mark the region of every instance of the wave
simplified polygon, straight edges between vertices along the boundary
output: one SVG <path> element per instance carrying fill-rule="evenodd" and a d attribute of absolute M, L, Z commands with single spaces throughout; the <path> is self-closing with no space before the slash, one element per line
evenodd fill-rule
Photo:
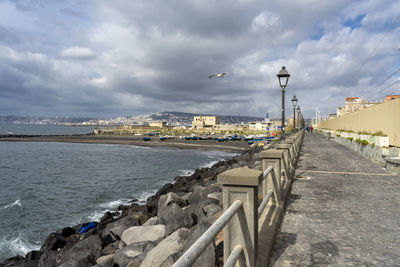
<path fill-rule="evenodd" d="M 150 192 L 148 191 L 147 191 L 140 193 L 141 194 L 137 197 L 139 205 L 140 204 L 145 204 L 148 198 L 151 196 L 156 194 L 158 190 L 154 190 Z"/>
<path fill-rule="evenodd" d="M 121 205 L 125 205 L 129 204 L 130 200 L 131 199 L 119 199 L 121 200 L 117 200 L 104 203 L 100 204 L 99 207 L 107 209 L 112 209 L 116 208 Z"/>
<path fill-rule="evenodd" d="M 97 210 L 90 213 L 86 218 L 90 221 L 99 221 L 107 211 L 116 211 L 116 208 L 121 205 L 129 205 L 132 203 L 132 199 L 128 199 L 124 198 L 122 199 L 116 200 L 108 202 L 103 203 L 97 206 L 101 208 L 101 210 Z M 158 191 L 156 190 L 150 191 L 152 192 L 146 191 L 141 193 L 137 196 L 132 197 L 138 199 L 137 203 L 141 204 L 145 204 L 147 200 L 147 198 L 153 195 Z"/>
<path fill-rule="evenodd" d="M 123 205 L 129 205 L 131 200 L 129 199 L 118 199 L 120 200 L 116 200 L 99 204 L 98 207 L 102 208 L 101 209 L 101 210 L 94 211 L 87 216 L 86 218 L 90 221 L 99 221 L 103 216 L 106 212 L 111 211 L 115 211 L 118 206 Z"/>
<path fill-rule="evenodd" d="M 22 207 L 22 205 L 20 201 L 20 199 L 17 199 L 16 201 L 11 204 L 8 204 L 1 207 L 0 209 L 6 209 L 10 208 L 14 206 L 17 206 Z"/>
<path fill-rule="evenodd" d="M 106 211 L 107 213 L 107 210 L 103 211 L 97 211 L 93 212 L 87 216 L 88 221 L 92 222 L 93 221 L 98 221 L 96 222 L 100 221 L 100 220 L 103 216 Z"/>
<path fill-rule="evenodd" d="M 21 232 L 16 238 L 12 238 L 8 239 L 9 238 L 3 237 L 0 241 L 0 255 L 20 255 L 24 256 L 29 252 L 33 250 L 39 250 L 40 248 L 39 242 L 35 243 L 31 243 L 26 240 L 22 235 Z"/>
<path fill-rule="evenodd" d="M 223 160 L 223 158 L 220 158 L 220 159 L 212 161 L 208 163 L 204 164 L 201 166 L 199 167 L 202 168 L 210 168 L 215 164 L 219 162 L 221 160 Z"/>
<path fill-rule="evenodd" d="M 180 169 L 179 171 L 178 169 L 179 175 L 181 175 L 185 176 L 192 175 L 194 172 L 194 170 L 188 169 Z"/>

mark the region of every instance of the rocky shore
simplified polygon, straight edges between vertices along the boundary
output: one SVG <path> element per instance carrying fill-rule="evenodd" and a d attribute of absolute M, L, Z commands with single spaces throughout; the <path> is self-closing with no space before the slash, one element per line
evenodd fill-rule
<path fill-rule="evenodd" d="M 118 266 L 169 266 L 189 248 L 197 239 L 222 213 L 222 194 L 220 188 L 216 183 L 217 175 L 229 169 L 246 166 L 253 168 L 261 169 L 261 163 L 258 157 L 258 152 L 263 148 L 254 147 L 228 160 L 220 161 L 209 168 L 197 169 L 191 176 L 179 176 L 175 177 L 174 183 L 165 184 L 156 194 L 148 198 L 146 204 L 142 205 L 138 204 L 136 200 L 132 200 L 130 205 L 120 205 L 116 211 L 106 212 L 100 221 L 94 223 L 96 227 L 91 229 L 85 233 L 78 233 L 82 227 L 88 226 L 90 222 L 61 229 L 48 235 L 40 250 L 29 252 L 25 257 L 17 256 L 7 259 L 0 263 L 0 266 L 39 266 L 43 267 L 58 266 L 95 266 L 99 267 Z M 203 254 L 193 266 L 217 266 L 222 264 L 223 241 L 221 237 L 217 237 L 215 243 L 210 245 Z"/>

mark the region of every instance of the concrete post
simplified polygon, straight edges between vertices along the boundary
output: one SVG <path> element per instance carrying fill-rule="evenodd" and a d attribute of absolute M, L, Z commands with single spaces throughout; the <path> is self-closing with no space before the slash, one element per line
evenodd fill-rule
<path fill-rule="evenodd" d="M 266 150 L 260 152 L 260 157 L 262 160 L 262 167 L 264 172 L 268 167 L 272 166 L 276 179 L 278 183 L 277 187 L 278 187 L 275 193 L 277 194 L 276 198 L 278 199 L 278 203 L 274 203 L 279 206 L 282 200 L 282 193 L 283 183 L 281 175 L 283 155 L 284 151 L 275 149 L 270 149 Z M 263 196 L 265 196 L 270 189 L 274 189 L 273 181 L 271 176 L 270 176 L 263 180 Z"/>
<path fill-rule="evenodd" d="M 236 245 L 241 245 L 243 248 L 246 260 L 246 266 L 256 266 L 258 246 L 258 204 L 257 200 L 258 192 L 258 187 L 262 180 L 262 172 L 260 171 L 246 168 L 236 168 L 224 172 L 218 175 L 218 183 L 222 185 L 223 197 L 223 202 L 224 212 L 236 200 L 241 200 L 243 203 L 243 208 L 238 211 L 226 226 L 224 229 L 224 263 L 234 249 Z"/>
<path fill-rule="evenodd" d="M 297 156 L 297 151 L 295 138 L 291 137 L 293 138 L 286 139 L 286 143 L 290 144 L 291 146 L 291 158 L 293 163 L 294 163 Z"/>
<path fill-rule="evenodd" d="M 290 180 L 290 177 L 289 177 L 293 167 L 291 157 L 290 148 L 291 150 L 291 145 L 289 144 L 277 144 L 275 145 L 276 149 L 281 150 L 284 152 L 284 159 L 283 166 L 285 170 L 285 179 Z M 285 168 L 286 166 L 286 170 Z"/>

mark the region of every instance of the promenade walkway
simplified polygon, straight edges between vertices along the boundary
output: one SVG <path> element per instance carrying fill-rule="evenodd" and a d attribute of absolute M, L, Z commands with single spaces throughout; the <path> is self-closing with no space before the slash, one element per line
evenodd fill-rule
<path fill-rule="evenodd" d="M 400 177 L 392 175 L 385 171 L 382 167 L 341 145 L 318 134 L 306 133 L 301 154 L 290 194 L 287 200 L 287 204 L 281 226 L 276 236 L 269 266 L 400 266 Z"/>

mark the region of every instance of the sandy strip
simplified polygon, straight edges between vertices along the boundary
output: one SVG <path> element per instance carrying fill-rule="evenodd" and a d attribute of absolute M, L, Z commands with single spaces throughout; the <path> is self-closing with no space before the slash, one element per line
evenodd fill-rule
<path fill-rule="evenodd" d="M 249 147 L 245 141 L 230 141 L 220 142 L 213 140 L 195 140 L 173 139 L 162 141 L 155 137 L 150 141 L 143 141 L 142 137 L 132 136 L 104 135 L 96 136 L 89 136 L 83 135 L 81 136 L 44 136 L 22 137 L 6 137 L 0 138 L 0 141 L 17 142 L 57 142 L 80 143 L 105 144 L 121 144 L 152 147 L 169 147 L 185 149 L 191 149 L 210 150 L 230 152 L 242 152 L 248 149 Z"/>

